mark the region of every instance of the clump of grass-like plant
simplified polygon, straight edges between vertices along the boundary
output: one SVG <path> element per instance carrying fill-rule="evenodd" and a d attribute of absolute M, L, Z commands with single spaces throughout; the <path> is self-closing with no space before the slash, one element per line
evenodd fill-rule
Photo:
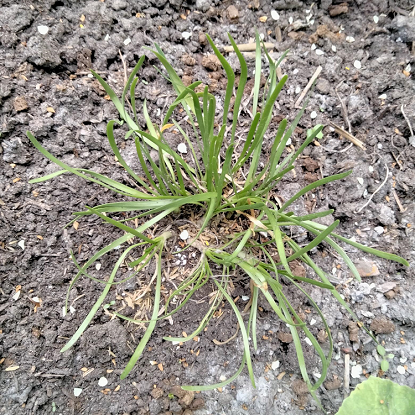
<path fill-rule="evenodd" d="M 100 250 L 81 267 L 74 258 L 78 271 L 70 286 L 67 294 L 83 275 L 92 278 L 104 286 L 103 292 L 79 328 L 62 350 L 67 350 L 78 340 L 102 305 L 112 285 L 126 281 L 115 281 L 118 267 L 136 252 L 140 252 L 139 258 L 127 263 L 132 270 L 129 279 L 135 276 L 151 262 L 155 260 L 153 312 L 145 333 L 120 378 L 125 378 L 139 359 L 159 319 L 166 318 L 182 308 L 196 291 L 210 281 L 215 289 L 209 309 L 196 330 L 185 338 L 165 337 L 167 341 L 185 342 L 202 332 L 223 300 L 227 301 L 235 313 L 243 340 L 244 350 L 240 367 L 232 377 L 220 383 L 207 386 L 184 386 L 189 390 L 203 390 L 221 387 L 231 382 L 247 367 L 251 381 L 255 385 L 250 350 L 257 347 L 256 321 L 258 296 L 261 292 L 280 319 L 290 327 L 302 375 L 312 394 L 324 381 L 332 354 L 332 341 L 329 328 L 322 313 L 306 291 L 307 284 L 330 290 L 335 299 L 357 320 L 356 316 L 330 282 L 324 271 L 308 256 L 311 250 L 323 242 L 331 246 L 342 258 L 356 279 L 360 280 L 358 271 L 338 241 L 343 242 L 371 254 L 407 265 L 407 261 L 396 255 L 382 252 L 347 239 L 334 232 L 339 220 L 326 227 L 313 220 L 331 214 L 332 210 L 297 217 L 290 208 L 301 196 L 316 188 L 348 176 L 350 171 L 323 178 L 310 184 L 289 199 L 277 204 L 269 196 L 286 174 L 292 170 L 298 157 L 322 130 L 323 126 L 315 127 L 299 148 L 284 157 L 286 145 L 304 112 L 304 106 L 290 125 L 285 118 L 280 122 L 266 162 L 260 165 L 264 136 L 270 124 L 276 100 L 287 79 L 286 74 L 278 82 L 276 70 L 284 55 L 276 63 L 264 49 L 269 65 L 269 72 L 264 89 L 260 88 L 261 66 L 261 45 L 257 34 L 257 44 L 253 96 L 252 121 L 241 150 L 237 152 L 235 140 L 248 71 L 246 61 L 230 35 L 229 39 L 240 62 L 240 79 L 234 94 L 236 74 L 208 35 L 208 40 L 226 73 L 227 83 L 221 116 L 216 117 L 216 99 L 205 86 L 202 92 L 195 92 L 201 81 L 185 86 L 158 46 L 153 52 L 167 71 L 169 79 L 178 96 L 168 109 L 161 126 L 155 124 L 150 120 L 145 101 L 142 107 L 148 130 L 144 131 L 138 127 L 135 93 L 138 82 L 137 74 L 144 61 L 144 55 L 139 61 L 126 82 L 121 99 L 97 73 L 92 72 L 104 88 L 118 110 L 120 119 L 108 122 L 107 133 L 109 142 L 119 162 L 137 184 L 134 188 L 92 171 L 70 167 L 54 157 L 28 131 L 28 136 L 36 148 L 63 170 L 30 182 L 35 183 L 69 172 L 135 200 L 104 204 L 75 213 L 76 217 L 93 214 L 124 231 L 125 235 Z M 183 206 L 200 205 L 204 210 L 204 219 L 196 237 L 191 242 L 201 251 L 197 265 L 166 301 L 164 314 L 159 317 L 163 249 L 172 233 L 166 232 L 151 240 L 144 232 Z M 283 292 L 282 277 L 304 294 L 321 318 L 327 333 L 330 347 L 327 355 Z M 219 246 L 211 247 L 198 243 L 197 238 L 216 216 L 225 214 L 234 218 L 241 215 L 250 223 L 247 229 L 221 241 Z M 237 268 L 251 279 L 251 296 L 249 304 L 244 311 L 250 315 L 247 322 L 229 294 L 227 289 Z M 144 173 L 143 178 L 131 169 L 120 153 L 114 135 L 114 125 L 125 123 L 128 127 L 127 139 L 134 139 L 139 162 Z M 103 255 L 121 245 L 122 252 L 108 280 L 98 280 L 88 274 L 88 268 Z M 321 377 L 314 385 L 308 377 L 300 333 L 309 339 L 321 361 Z M 167 143 L 163 135 L 165 129 L 173 129 L 182 136 L 190 149 L 189 163 Z M 290 227 L 302 228 L 316 237 L 301 248 L 290 236 Z M 293 260 L 301 260 L 313 274 L 310 278 L 297 276 L 289 267 Z M 190 135 L 174 118 L 178 107 L 184 110 L 190 127 Z M 127 221 L 135 218 L 144 219 L 145 223 L 135 228 L 127 225 Z M 259 243 L 254 236 L 258 231 L 267 233 L 267 243 Z M 116 220 L 110 217 L 115 213 L 131 215 L 127 220 Z M 159 159 L 156 163 L 150 154 L 152 150 L 158 151 Z M 134 319 L 115 313 L 119 317 L 137 323 Z M 221 268 L 220 275 L 214 274 L 218 264 Z M 129 246 L 125 245 L 128 240 L 136 241 Z M 230 111 L 233 119 L 227 123 Z M 271 249 L 279 253 L 271 256 Z"/>

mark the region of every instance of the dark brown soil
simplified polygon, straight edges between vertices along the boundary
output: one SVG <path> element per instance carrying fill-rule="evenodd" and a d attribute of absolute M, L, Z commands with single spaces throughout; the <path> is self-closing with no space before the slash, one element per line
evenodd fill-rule
<path fill-rule="evenodd" d="M 365 143 L 366 151 L 351 145 L 326 126 L 323 139 L 307 148 L 291 176 L 275 191 L 285 201 L 303 186 L 322 177 L 353 168 L 353 174 L 304 198 L 295 213 L 336 209 L 330 220 L 341 219 L 339 233 L 362 243 L 403 256 L 412 264 L 409 268 L 347 248 L 351 258 L 366 268 L 373 261 L 377 271 L 359 283 L 350 280 L 348 270 L 326 245 L 312 252 L 312 257 L 328 274 L 365 325 L 375 329 L 388 352 L 394 354 L 387 377 L 401 384 L 415 387 L 414 229 L 415 225 L 415 139 L 411 134 L 415 127 L 414 70 L 415 19 L 411 0 L 302 1 L 298 0 L 265 1 L 99 0 L 19 2 L 0 0 L 0 101 L 1 105 L 0 170 L 0 414 L 221 414 L 320 413 L 314 401 L 291 386 L 302 385 L 292 338 L 261 297 L 259 303 L 258 350 L 252 354 L 258 389 L 252 389 L 246 371 L 234 383 L 222 389 L 197 394 L 183 393 L 178 385 L 215 383 L 237 371 L 243 354 L 241 338 L 219 347 L 212 340 L 225 341 L 235 333 L 237 320 L 227 305 L 197 340 L 175 346 L 161 338 L 194 332 L 208 308 L 209 283 L 173 319 L 160 321 L 139 364 L 125 381 L 118 380 L 143 331 L 99 311 L 80 341 L 64 354 L 59 350 L 74 333 L 101 292 L 101 286 L 85 277 L 69 294 L 74 311 L 62 316 L 67 287 L 77 271 L 68 254 L 73 250 L 80 264 L 122 233 L 93 218 L 83 218 L 78 227 L 64 227 L 72 218 L 72 211 L 123 199 L 75 176 L 65 175 L 37 185 L 27 181 L 57 170 L 32 146 L 24 133 L 30 129 L 46 149 L 73 167 L 89 168 L 129 184 L 126 172 L 117 164 L 106 139 L 106 123 L 118 115 L 97 82 L 88 75 L 90 67 L 101 74 L 119 94 L 125 78 L 119 49 L 130 71 L 143 53 L 148 57 L 140 74 L 144 82 L 138 90 L 139 105 L 146 99 L 152 119 L 159 121 L 175 94 L 152 65 L 160 66 L 148 50 L 141 48 L 157 42 L 186 82 L 203 81 L 216 96 L 223 96 L 224 75 L 211 58 L 204 33 L 208 33 L 219 46 L 228 45 L 227 31 L 241 44 L 251 40 L 256 26 L 266 42 L 276 43 L 275 55 L 291 49 L 281 71 L 290 77 L 278 101 L 264 150 L 266 154 L 282 116 L 292 120 L 298 110 L 293 105 L 319 65 L 323 68 L 304 115 L 291 141 L 297 149 L 311 127 L 331 121 L 343 128 Z M 343 399 L 344 354 L 349 352 L 352 365 L 362 365 L 363 375 L 350 381 L 351 389 L 369 374 L 378 374 L 380 364 L 375 345 L 362 331 L 349 339 L 349 316 L 327 292 L 312 288 L 312 296 L 325 315 L 333 335 L 335 351 L 326 388 L 318 393 L 325 409 L 335 414 Z M 176 235 L 164 260 L 165 290 L 172 288 L 171 275 L 181 275 L 197 262 L 191 251 L 173 256 L 179 247 L 177 237 L 188 216 L 184 211 L 165 222 Z M 288 285 L 284 292 L 307 321 L 324 348 L 329 349 L 321 321 L 301 294 Z M 147 268 L 146 273 L 111 290 L 108 301 L 122 299 L 148 284 L 153 270 Z M 239 274 L 232 295 L 241 311 L 246 303 L 241 297 L 249 294 L 249 280 Z M 97 278 L 106 279 L 118 256 L 115 250 L 101 259 L 101 268 L 90 273 Z M 312 348 L 305 344 L 305 358 L 314 382 L 322 370 Z M 134 143 L 126 140 L 123 155 L 134 166 Z M 249 113 L 241 113 L 241 129 L 250 121 Z M 249 60 L 249 77 L 253 79 L 254 62 Z M 37 27 L 46 25 L 50 30 L 43 36 Z M 109 380 L 104 388 L 97 384 L 102 376 Z M 298 236 L 297 241 L 307 243 L 309 235 Z M 132 316 L 137 311 L 127 307 L 122 311 Z M 237 69 L 236 57 L 230 54 L 229 61 Z M 74 388 L 83 389 L 75 398 Z M 373 193 L 372 201 L 362 209 Z"/>

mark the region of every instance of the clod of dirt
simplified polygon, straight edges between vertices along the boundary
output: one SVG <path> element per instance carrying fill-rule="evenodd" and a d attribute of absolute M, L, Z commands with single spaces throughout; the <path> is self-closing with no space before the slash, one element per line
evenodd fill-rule
<path fill-rule="evenodd" d="M 305 382 L 301 379 L 296 379 L 292 384 L 291 386 L 293 391 L 294 391 L 297 396 L 306 395 L 309 393 L 308 387 L 307 386 Z"/>
<path fill-rule="evenodd" d="M 334 390 L 340 388 L 341 384 L 341 380 L 336 376 L 332 379 L 334 380 L 324 382 L 324 387 L 328 390 Z"/>
<path fill-rule="evenodd" d="M 34 36 L 29 39 L 25 53 L 28 61 L 40 67 L 50 68 L 54 68 L 60 65 L 61 63 L 60 55 L 59 51 L 62 49 L 58 43 L 54 40 L 50 38 L 44 39 L 37 36 Z"/>
<path fill-rule="evenodd" d="M 313 172 L 319 168 L 319 162 L 309 157 L 302 159 L 302 163 L 303 167 L 305 167 L 307 171 L 312 172 Z"/>
<path fill-rule="evenodd" d="M 352 321 L 348 323 L 349 338 L 351 342 L 358 342 L 359 340 L 358 334 L 359 332 L 359 327 L 356 322 Z"/>
<path fill-rule="evenodd" d="M 173 386 L 170 390 L 169 393 L 181 399 L 185 396 L 186 392 L 181 387 L 176 385 L 177 386 Z"/>
<path fill-rule="evenodd" d="M 330 93 L 331 87 L 330 82 L 325 79 L 321 79 L 317 82 L 316 86 L 316 90 L 320 93 L 326 95 L 327 95 Z"/>
<path fill-rule="evenodd" d="M 330 40 L 331 42 L 336 43 L 342 41 L 345 37 L 344 33 L 335 32 L 331 30 L 330 29 L 326 24 L 325 24 L 318 26 L 316 32 L 312 35 L 309 38 L 309 42 L 313 44 L 313 43 L 317 43 L 318 39 L 321 38 L 326 38 Z"/>
<path fill-rule="evenodd" d="M 206 45 L 208 43 L 207 38 L 205 34 L 206 33 L 200 32 L 199 35 L 199 43 L 202 45 Z"/>
<path fill-rule="evenodd" d="M 179 404 L 182 406 L 190 406 L 194 399 L 194 395 L 195 395 L 193 391 L 184 391 L 186 392 L 184 396 L 179 400 Z"/>
<path fill-rule="evenodd" d="M 348 12 L 348 4 L 346 3 L 342 3 L 340 4 L 331 6 L 329 9 L 329 13 L 331 17 L 339 16 L 340 15 Z"/>
<path fill-rule="evenodd" d="M 183 75 L 182 80 L 184 85 L 187 86 L 191 85 L 193 81 L 193 76 L 189 75 Z"/>
<path fill-rule="evenodd" d="M 205 403 L 203 399 L 201 398 L 197 398 L 195 399 L 194 399 L 191 405 L 191 409 L 194 410 L 200 409 L 201 408 L 205 406 Z"/>
<path fill-rule="evenodd" d="M 220 62 L 217 56 L 213 54 L 209 54 L 209 55 L 203 57 L 202 61 L 202 65 L 206 68 L 213 71 L 217 71 L 221 66 Z"/>
<path fill-rule="evenodd" d="M 360 276 L 363 277 L 367 277 L 381 275 L 377 266 L 373 261 L 361 260 L 355 264 Z"/>
<path fill-rule="evenodd" d="M 325 343 L 328 337 L 328 335 L 326 331 L 322 329 L 323 330 L 320 330 L 317 336 L 317 338 L 318 342 L 322 344 Z"/>
<path fill-rule="evenodd" d="M 389 29 L 395 33 L 395 37 L 401 39 L 401 41 L 407 43 L 415 41 L 415 17 L 400 15 L 398 14 L 387 27 Z"/>
<path fill-rule="evenodd" d="M 291 343 L 293 340 L 292 334 L 283 332 L 278 332 L 277 336 L 280 341 L 284 343 Z"/>
<path fill-rule="evenodd" d="M 157 399 L 163 396 L 164 392 L 163 389 L 157 387 L 153 389 L 152 389 L 150 393 L 153 398 L 156 399 Z"/>
<path fill-rule="evenodd" d="M 184 64 L 190 66 L 194 66 L 196 62 L 196 59 L 187 54 L 184 54 L 181 59 Z"/>
<path fill-rule="evenodd" d="M 30 8 L 18 5 L 13 5 L 7 8 L 3 8 L 1 14 L 0 19 L 1 25 L 7 27 L 13 32 L 17 32 L 29 26 L 33 20 L 33 17 Z"/>
<path fill-rule="evenodd" d="M 304 266 L 298 261 L 292 261 L 290 264 L 291 272 L 292 270 L 293 275 L 303 277 L 307 276 L 306 275 L 306 270 Z"/>
<path fill-rule="evenodd" d="M 396 287 L 397 283 L 392 281 L 390 281 L 382 284 L 377 287 L 376 286 L 376 291 L 378 291 L 382 293 L 385 293 L 389 291 L 394 289 Z"/>
<path fill-rule="evenodd" d="M 367 97 L 360 95 L 350 95 L 348 99 L 348 111 L 349 119 L 352 125 L 358 125 L 365 121 L 365 120 L 369 119 L 373 116 L 373 112 L 370 107 Z"/>
<path fill-rule="evenodd" d="M 390 300 L 394 298 L 395 297 L 397 293 L 393 290 L 391 290 L 385 293 L 384 294 L 385 297 Z"/>
<path fill-rule="evenodd" d="M 230 5 L 227 9 L 227 15 L 230 20 L 233 20 L 238 18 L 239 17 L 239 13 L 237 8 L 233 5 Z"/>
<path fill-rule="evenodd" d="M 13 104 L 14 108 L 17 112 L 25 110 L 29 107 L 26 100 L 24 96 L 19 96 L 17 97 L 16 97 Z"/>
<path fill-rule="evenodd" d="M 389 320 L 385 317 L 379 316 L 381 317 L 376 317 L 372 322 L 369 328 L 377 334 L 389 334 L 395 331 L 395 325 Z"/>

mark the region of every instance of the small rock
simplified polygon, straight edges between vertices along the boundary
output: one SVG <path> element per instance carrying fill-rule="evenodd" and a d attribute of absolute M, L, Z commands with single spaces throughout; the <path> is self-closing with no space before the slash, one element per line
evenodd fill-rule
<path fill-rule="evenodd" d="M 389 334 L 395 331 L 395 325 L 389 320 L 385 317 L 381 316 L 375 318 L 372 322 L 369 328 L 377 334 Z"/>
<path fill-rule="evenodd" d="M 396 220 L 394 212 L 390 207 L 384 204 L 381 204 L 380 208 L 378 210 L 377 219 L 384 225 L 391 225 L 395 224 Z"/>
<path fill-rule="evenodd" d="M 79 397 L 82 392 L 82 389 L 80 388 L 74 388 L 74 391 L 73 392 L 75 397 Z"/>
<path fill-rule="evenodd" d="M 177 148 L 178 151 L 183 154 L 187 154 L 187 148 L 185 143 L 180 143 Z"/>
<path fill-rule="evenodd" d="M 353 66 L 357 69 L 361 69 L 361 62 L 359 60 L 355 60 L 353 65 L 355 65 Z"/>
<path fill-rule="evenodd" d="M 351 377 L 355 379 L 358 379 L 361 375 L 363 371 L 362 366 L 360 365 L 354 365 L 356 366 L 352 366 L 351 371 Z"/>
<path fill-rule="evenodd" d="M 384 232 L 384 228 L 382 226 L 378 226 L 374 228 L 374 231 L 379 235 L 383 234 Z"/>
<path fill-rule="evenodd" d="M 307 385 L 302 379 L 297 379 L 292 383 L 291 387 L 294 392 L 298 395 L 307 395 L 309 392 Z"/>
<path fill-rule="evenodd" d="M 277 359 L 277 361 L 272 362 L 271 367 L 273 371 L 274 369 L 274 371 L 280 367 L 280 363 Z"/>
<path fill-rule="evenodd" d="M 101 377 L 98 382 L 98 386 L 103 387 L 105 387 L 108 383 L 108 382 L 107 378 L 103 377 Z"/>
<path fill-rule="evenodd" d="M 347 36 L 345 40 L 349 43 L 351 43 L 355 42 L 355 38 L 351 36 Z"/>
<path fill-rule="evenodd" d="M 402 374 L 402 375 L 406 373 L 404 372 L 406 372 L 404 367 L 400 365 L 398 365 L 397 368 L 398 373 Z"/>
<path fill-rule="evenodd" d="M 26 100 L 24 96 L 19 96 L 17 97 L 16 97 L 13 104 L 14 108 L 17 112 L 26 110 L 27 108 L 28 110 L 28 105 Z"/>
<path fill-rule="evenodd" d="M 357 323 L 353 321 L 350 321 L 348 325 L 349 337 L 350 341 L 354 342 L 358 342 L 359 340 L 359 335 L 358 337 L 359 331 L 359 327 Z"/>
<path fill-rule="evenodd" d="M 293 340 L 293 338 L 291 334 L 290 333 L 280 332 L 282 331 L 278 332 L 277 336 L 280 341 L 284 343 L 291 343 Z"/>
<path fill-rule="evenodd" d="M 312 119 L 315 119 L 317 116 L 317 112 L 316 111 L 312 111 L 310 115 L 311 120 Z"/>
<path fill-rule="evenodd" d="M 363 277 L 367 277 L 380 275 L 380 273 L 377 266 L 373 261 L 361 260 L 355 264 L 360 276 Z"/>
<path fill-rule="evenodd" d="M 325 343 L 328 337 L 328 335 L 326 331 L 322 329 L 318 332 L 317 337 L 318 342 L 322 344 Z"/>
<path fill-rule="evenodd" d="M 229 19 L 232 20 L 237 19 L 239 17 L 239 13 L 237 8 L 233 5 L 230 5 L 227 9 L 227 14 Z"/>
<path fill-rule="evenodd" d="M 340 4 L 331 6 L 330 8 L 329 6 L 329 13 L 331 17 L 333 17 L 346 13 L 348 13 L 348 4 L 346 3 L 342 3 Z"/>
<path fill-rule="evenodd" d="M 45 35 L 49 32 L 49 27 L 41 25 L 37 27 L 40 34 Z"/>
<path fill-rule="evenodd" d="M 273 9 L 272 11 L 271 9 L 271 18 L 274 20 L 279 20 L 280 16 L 277 11 Z"/>
<path fill-rule="evenodd" d="M 184 241 L 188 239 L 189 238 L 189 234 L 187 230 L 183 230 L 180 234 L 180 238 Z"/>
<path fill-rule="evenodd" d="M 215 54 L 210 54 L 208 55 L 203 57 L 202 62 L 202 66 L 213 71 L 217 71 L 220 67 L 221 69 L 221 64 L 218 58 Z"/>
<path fill-rule="evenodd" d="M 394 289 L 396 287 L 397 283 L 392 281 L 388 282 L 386 282 L 380 285 L 375 289 L 380 292 L 385 293 L 389 291 Z"/>
<path fill-rule="evenodd" d="M 182 33 L 182 37 L 186 40 L 188 40 L 192 35 L 192 33 L 190 32 L 185 32 L 187 31 L 183 32 Z"/>

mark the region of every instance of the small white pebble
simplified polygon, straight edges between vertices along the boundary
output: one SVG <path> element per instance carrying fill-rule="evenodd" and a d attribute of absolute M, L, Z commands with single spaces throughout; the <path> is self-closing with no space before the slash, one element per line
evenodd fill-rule
<path fill-rule="evenodd" d="M 316 45 L 313 43 L 311 46 L 311 50 L 315 50 L 316 49 Z"/>
<path fill-rule="evenodd" d="M 98 270 L 99 271 L 100 270 L 102 265 L 100 264 L 102 263 L 96 263 L 95 267 L 97 271 Z"/>
<path fill-rule="evenodd" d="M 312 25 L 314 24 L 315 20 L 313 19 L 311 20 L 310 20 L 309 24 Z"/>
<path fill-rule="evenodd" d="M 324 55 L 324 51 L 323 51 L 320 49 L 316 49 L 315 53 L 320 56 L 323 55 Z"/>
<path fill-rule="evenodd" d="M 379 235 L 383 234 L 384 232 L 384 228 L 382 226 L 378 226 L 374 228 L 374 231 Z"/>
<path fill-rule="evenodd" d="M 276 10 L 271 10 L 271 16 L 273 20 L 279 20 L 280 16 Z"/>
<path fill-rule="evenodd" d="M 305 341 L 306 343 L 311 346 L 312 344 L 311 340 L 307 337 L 306 336 Z"/>
<path fill-rule="evenodd" d="M 360 177 L 358 177 L 357 180 L 361 186 L 362 185 L 364 184 L 364 179 Z"/>
<path fill-rule="evenodd" d="M 401 357 L 400 359 L 400 363 L 404 364 L 405 362 L 406 364 L 407 358 L 408 357 Z"/>
<path fill-rule="evenodd" d="M 178 151 L 183 154 L 187 154 L 187 148 L 185 143 L 180 143 L 177 148 Z"/>
<path fill-rule="evenodd" d="M 18 242 L 18 246 L 21 247 L 22 250 L 26 249 L 25 248 L 25 242 L 26 241 L 22 240 Z"/>
<path fill-rule="evenodd" d="M 335 45 L 331 45 L 333 46 L 331 47 L 333 52 L 337 52 L 337 49 Z"/>
<path fill-rule="evenodd" d="M 373 15 L 373 19 L 376 24 L 379 22 L 379 17 L 375 15 L 374 17 Z"/>
<path fill-rule="evenodd" d="M 106 41 L 107 43 L 110 38 L 110 35 L 108 34 L 107 33 L 104 39 L 105 43 Z"/>
<path fill-rule="evenodd" d="M 184 241 L 188 239 L 189 238 L 189 234 L 187 230 L 183 230 L 180 234 L 180 238 Z"/>
<path fill-rule="evenodd" d="M 49 29 L 49 27 L 41 25 L 37 27 L 40 34 L 45 35 L 48 33 Z"/>
<path fill-rule="evenodd" d="M 310 322 L 310 325 L 314 325 L 316 322 L 316 321 L 313 317 Z"/>
<path fill-rule="evenodd" d="M 384 100 L 388 99 L 387 98 L 387 94 L 383 94 L 379 96 L 379 99 Z"/>
<path fill-rule="evenodd" d="M 368 169 L 371 174 L 374 170 L 373 166 L 370 165 L 368 168 Z"/>
<path fill-rule="evenodd" d="M 355 42 L 355 38 L 351 36 L 347 36 L 346 39 L 346 40 L 348 43 L 352 43 Z"/>
<path fill-rule="evenodd" d="M 296 67 L 293 71 L 294 76 L 295 75 L 298 74 L 299 71 Z"/>
<path fill-rule="evenodd" d="M 150 361 L 149 363 L 153 366 L 157 364 L 157 361 Z"/>
<path fill-rule="evenodd" d="M 222 375 L 220 377 L 220 381 L 223 381 L 221 382 L 226 381 L 227 377 L 226 379 L 226 376 Z"/>
<path fill-rule="evenodd" d="M 295 90 L 295 93 L 298 94 L 302 91 L 301 87 L 299 86 L 297 86 Z"/>
<path fill-rule="evenodd" d="M 241 297 L 243 301 L 248 301 L 250 297 L 248 296 L 243 296 Z"/>
<path fill-rule="evenodd" d="M 69 309 L 70 313 L 73 314 L 75 313 L 76 309 L 72 306 L 70 306 Z"/>
<path fill-rule="evenodd" d="M 377 146 L 379 148 L 377 149 L 382 149 L 383 147 L 384 146 L 380 143 L 379 142 Z"/>
<path fill-rule="evenodd" d="M 98 386 L 103 387 L 105 387 L 108 383 L 108 382 L 107 378 L 103 377 L 101 377 L 98 382 Z"/>
<path fill-rule="evenodd" d="M 286 146 L 290 146 L 292 142 L 291 138 L 288 138 L 287 143 L 286 141 Z"/>
<path fill-rule="evenodd" d="M 280 367 L 280 363 L 277 359 L 277 361 L 272 362 L 271 367 L 273 371 L 274 369 L 274 371 Z"/>
<path fill-rule="evenodd" d="M 316 378 L 320 379 L 321 378 L 321 374 L 318 372 L 314 372 L 313 374 Z"/>
<path fill-rule="evenodd" d="M 293 16 L 289 17 L 289 24 L 292 24 L 293 22 L 293 17 L 291 17 Z"/>
<path fill-rule="evenodd" d="M 355 60 L 353 65 L 355 65 L 353 66 L 357 69 L 361 69 L 361 62 L 359 60 Z"/>
<path fill-rule="evenodd" d="M 407 72 L 411 72 L 411 68 L 412 70 L 411 65 L 409 62 L 408 64 L 405 68 L 406 73 Z"/>
<path fill-rule="evenodd" d="M 312 119 L 315 119 L 317 116 L 317 112 L 316 111 L 312 111 L 310 115 L 311 120 Z"/>
<path fill-rule="evenodd" d="M 192 36 L 192 33 L 188 32 L 182 32 L 182 37 L 187 40 Z"/>
<path fill-rule="evenodd" d="M 264 40 L 265 36 L 262 32 L 261 34 L 260 32 L 259 37 L 261 41 Z"/>
<path fill-rule="evenodd" d="M 351 377 L 355 379 L 359 378 L 363 371 L 361 365 L 354 365 L 356 366 L 352 366 L 351 371 Z"/>
<path fill-rule="evenodd" d="M 18 291 L 14 294 L 12 298 L 16 301 L 19 299 L 21 292 L 20 290 Z"/>
<path fill-rule="evenodd" d="M 123 45 L 127 45 L 131 43 L 131 39 L 130 38 L 126 38 L 123 43 L 125 44 Z"/>
<path fill-rule="evenodd" d="M 74 388 L 74 391 L 73 392 L 75 397 L 79 397 L 82 392 L 82 389 L 80 388 Z"/>
<path fill-rule="evenodd" d="M 403 374 L 401 375 L 405 374 L 405 368 L 403 366 L 399 365 L 398 364 L 397 369 L 398 373 Z"/>

